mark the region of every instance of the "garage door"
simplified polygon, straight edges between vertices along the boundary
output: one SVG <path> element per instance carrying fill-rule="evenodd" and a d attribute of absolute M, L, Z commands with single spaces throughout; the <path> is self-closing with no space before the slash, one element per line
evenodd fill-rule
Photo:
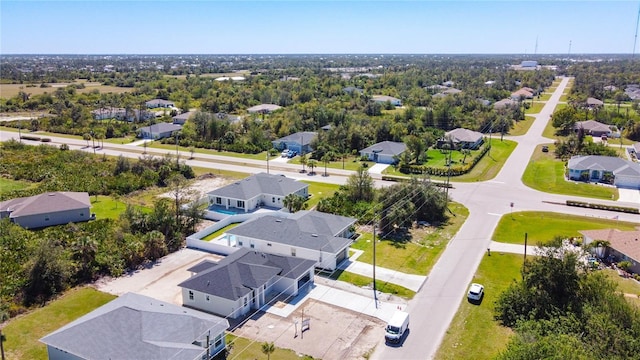
<path fill-rule="evenodd" d="M 632 188 L 636 189 L 640 188 L 640 179 L 636 177 L 617 175 L 616 174 L 615 180 L 614 182 L 616 186 L 621 187 L 628 188 Z"/>
<path fill-rule="evenodd" d="M 346 249 L 342 251 L 336 256 L 336 266 L 346 258 L 347 251 Z"/>

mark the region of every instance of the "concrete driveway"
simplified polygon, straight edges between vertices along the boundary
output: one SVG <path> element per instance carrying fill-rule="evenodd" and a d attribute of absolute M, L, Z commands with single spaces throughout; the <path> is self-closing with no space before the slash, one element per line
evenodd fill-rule
<path fill-rule="evenodd" d="M 621 202 L 640 203 L 640 190 L 636 189 L 630 189 L 618 188 L 619 196 L 618 202 L 619 201 Z"/>

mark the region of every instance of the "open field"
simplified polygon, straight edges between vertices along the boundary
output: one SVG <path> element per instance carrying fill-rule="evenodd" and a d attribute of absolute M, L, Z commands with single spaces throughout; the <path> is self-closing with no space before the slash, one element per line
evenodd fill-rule
<path fill-rule="evenodd" d="M 134 88 L 128 88 L 103 85 L 100 83 L 88 82 L 79 80 L 74 83 L 58 83 L 48 84 L 50 87 L 41 88 L 39 84 L 32 86 L 25 84 L 0 84 L 0 97 L 8 99 L 17 95 L 21 91 L 33 95 L 41 95 L 45 93 L 54 93 L 59 88 L 63 88 L 72 84 L 84 84 L 84 88 L 75 90 L 79 93 L 88 93 L 95 90 L 99 91 L 101 93 L 122 93 L 134 91 Z"/>
<path fill-rule="evenodd" d="M 440 360 L 449 359 L 471 359 L 478 360 L 494 358 L 501 350 L 505 349 L 508 342 L 513 333 L 511 329 L 501 326 L 493 317 L 494 304 L 500 293 L 507 289 L 511 282 L 520 277 L 520 270 L 522 263 L 522 255 L 492 253 L 492 255 L 484 257 L 477 270 L 472 281 L 485 285 L 485 295 L 480 304 L 476 305 L 470 303 L 464 298 L 450 326 L 436 355 L 436 359 Z"/>
<path fill-rule="evenodd" d="M 201 239 L 201 240 L 206 241 L 210 241 L 215 239 L 223 234 L 241 224 L 239 223 L 232 223 L 228 225 L 219 230 L 212 233 Z"/>
<path fill-rule="evenodd" d="M 83 287 L 69 290 L 61 297 L 51 302 L 46 306 L 35 310 L 27 314 L 13 319 L 7 323 L 3 330 L 3 335 L 6 336 L 5 351 L 7 359 L 47 359 L 46 345 L 37 340 L 42 337 L 112 300 L 115 296 L 98 291 L 90 287 Z"/>
<path fill-rule="evenodd" d="M 509 135 L 514 136 L 525 135 L 535 120 L 535 117 L 530 115 L 526 115 L 524 120 L 519 121 L 515 122 L 513 128 L 509 131 Z"/>
<path fill-rule="evenodd" d="M 330 279 L 343 281 L 359 287 L 371 287 L 373 282 L 372 278 L 342 270 L 336 270 L 331 273 Z M 380 280 L 376 280 L 376 290 L 386 294 L 390 294 L 401 297 L 408 300 L 412 299 L 417 294 L 413 291 L 398 285 L 390 283 Z"/>
<path fill-rule="evenodd" d="M 29 187 L 31 184 L 26 182 L 13 180 L 4 178 L 0 178 L 0 194 L 16 190 L 21 190 Z"/>
<path fill-rule="evenodd" d="M 395 241 L 388 239 L 380 239 L 376 244 L 376 265 L 409 274 L 427 275 L 452 237 L 456 234 L 468 216 L 468 209 L 458 203 L 451 202 L 448 207 L 456 216 L 451 216 L 446 224 L 439 227 L 431 227 L 411 228 L 411 238 L 407 241 Z M 363 254 L 358 257 L 358 261 L 373 264 L 373 254 L 372 231 L 358 231 L 362 234 L 351 247 L 355 249 L 364 250 Z"/>
<path fill-rule="evenodd" d="M 339 189 L 339 185 L 332 184 L 322 183 L 311 181 L 301 181 L 308 184 L 309 184 L 309 194 L 312 195 L 308 201 L 307 199 L 307 209 L 313 209 L 318 203 L 321 199 L 326 197 L 330 197 Z"/>
<path fill-rule="evenodd" d="M 565 238 L 576 237 L 581 237 L 578 231 L 583 230 L 589 230 L 613 228 L 625 231 L 635 230 L 637 223 L 625 222 L 617 220 L 578 216 L 552 212 L 530 212 L 517 212 L 502 216 L 495 230 L 492 238 L 494 241 L 515 244 L 524 244 L 524 234 L 528 234 L 528 245 L 535 245 L 552 240 L 558 236 Z"/>

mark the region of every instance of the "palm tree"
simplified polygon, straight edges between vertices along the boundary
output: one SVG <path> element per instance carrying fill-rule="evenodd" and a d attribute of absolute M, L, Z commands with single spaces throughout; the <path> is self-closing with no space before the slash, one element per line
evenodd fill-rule
<path fill-rule="evenodd" d="M 306 155 L 300 155 L 300 163 L 302 164 L 303 168 L 301 172 L 304 173 L 306 172 L 305 168 L 305 164 L 306 166 L 308 160 Z"/>
<path fill-rule="evenodd" d="M 311 172 L 310 173 L 311 175 L 315 174 L 314 171 L 314 169 L 317 165 L 317 161 L 313 159 L 311 159 L 307 161 L 307 165 L 311 168 Z"/>
<path fill-rule="evenodd" d="M 305 203 L 306 199 L 303 198 L 303 197 L 296 194 L 289 194 L 283 199 L 283 203 L 290 213 L 296 212 L 305 208 L 306 208 L 307 204 Z"/>
<path fill-rule="evenodd" d="M 324 164 L 324 175 L 325 177 L 328 176 L 327 171 L 327 166 L 328 162 L 330 162 L 332 157 L 330 153 L 326 153 L 322 156 L 321 160 Z"/>
<path fill-rule="evenodd" d="M 270 354 L 274 352 L 275 350 L 275 346 L 273 342 L 269 343 L 270 342 L 264 342 L 261 347 L 262 352 L 267 355 L 267 359 L 269 360 L 270 358 Z"/>

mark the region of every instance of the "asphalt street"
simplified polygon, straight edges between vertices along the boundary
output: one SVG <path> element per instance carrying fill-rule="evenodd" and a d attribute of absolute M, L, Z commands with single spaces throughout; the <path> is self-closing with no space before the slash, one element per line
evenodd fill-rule
<path fill-rule="evenodd" d="M 409 304 L 407 310 L 411 315 L 411 332 L 401 347 L 386 347 L 383 338 L 370 359 L 428 359 L 433 358 L 458 308 L 465 297 L 466 290 L 486 250 L 490 245 L 493 232 L 501 216 L 516 211 L 547 211 L 602 218 L 612 218 L 611 213 L 606 211 L 562 206 L 569 199 L 586 201 L 581 198 L 540 192 L 529 188 L 522 184 L 521 177 L 537 145 L 554 141 L 543 137 L 542 132 L 570 79 L 564 78 L 536 118 L 527 135 L 509 138 L 519 143 L 495 179 L 489 181 L 472 183 L 455 183 L 449 194 L 454 201 L 464 204 L 470 211 L 468 219 L 450 242 L 420 290 Z M 209 154 L 195 154 L 195 159 L 189 159 L 190 152 L 180 152 L 180 157 L 190 165 L 209 169 L 215 174 L 217 169 L 248 173 L 267 172 L 267 162 L 262 160 L 241 159 Z M 269 172 L 282 174 L 297 179 L 337 184 L 344 184 L 352 171 L 338 169 L 328 169 L 329 176 L 322 176 L 325 168 L 316 168 L 316 175 L 300 173 L 301 165 L 294 165 L 272 160 L 269 164 Z M 116 156 L 121 155 L 132 158 L 140 158 L 144 149 L 132 145 L 104 143 L 104 149 L 96 149 L 95 153 Z M 70 148 L 91 152 L 95 151 L 84 140 L 70 139 L 52 136 L 41 136 L 51 138 L 51 144 L 68 144 Z M 616 213 L 621 221 L 640 222 L 640 215 Z M 147 148 L 149 155 L 162 156 L 168 153 L 175 155 L 176 151 Z M 0 142 L 19 137 L 17 132 L 0 131 Z M 387 186 L 394 183 L 380 180 L 380 174 L 372 174 L 377 186 Z M 597 202 L 638 207 L 637 203 L 599 201 Z M 22 140 L 26 143 L 37 145 L 38 142 Z M 501 141 L 495 138 L 491 141 Z"/>

